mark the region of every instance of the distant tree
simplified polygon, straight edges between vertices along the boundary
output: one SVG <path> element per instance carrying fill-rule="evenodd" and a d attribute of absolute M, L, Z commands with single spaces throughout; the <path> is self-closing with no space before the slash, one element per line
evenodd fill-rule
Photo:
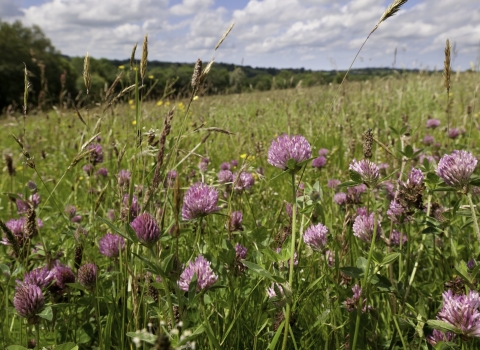
<path fill-rule="evenodd" d="M 12 24 L 0 21 L 0 82 L 0 111 L 5 109 L 9 104 L 17 108 L 23 105 L 24 79 L 24 70 L 25 64 L 29 75 L 30 88 L 29 93 L 29 105 L 44 107 L 67 100 L 69 95 L 76 94 L 75 81 L 78 76 L 74 68 L 54 47 L 38 26 L 25 27 L 18 21 Z"/>

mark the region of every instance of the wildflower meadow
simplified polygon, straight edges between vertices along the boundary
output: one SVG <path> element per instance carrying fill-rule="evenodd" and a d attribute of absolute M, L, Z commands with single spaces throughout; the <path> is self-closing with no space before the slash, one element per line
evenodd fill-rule
<path fill-rule="evenodd" d="M 85 102 L 74 109 L 58 107 L 50 111 L 28 110 L 28 73 L 25 77 L 24 111 L 1 121 L 0 142 L 4 163 L 0 178 L 0 280 L 0 347 L 7 349 L 353 349 L 478 349 L 480 345 L 480 299 L 477 276 L 480 270 L 480 231 L 477 218 L 480 189 L 478 162 L 479 150 L 478 72 L 453 72 L 447 63 L 443 72 L 421 71 L 415 74 L 378 77 L 362 82 L 349 82 L 348 77 L 340 84 L 218 96 L 203 96 L 202 87 L 215 63 L 196 62 L 187 96 L 157 100 L 144 98 L 143 82 L 148 66 L 148 42 L 146 38 L 138 62 L 133 50 L 130 70 L 132 86 L 121 91 L 125 100 L 89 102 L 89 55 L 84 62 Z M 378 25 L 399 10 L 388 8 Z M 216 52 L 229 33 L 230 28 L 215 47 Z M 440 64 L 450 59 L 446 52 Z"/>

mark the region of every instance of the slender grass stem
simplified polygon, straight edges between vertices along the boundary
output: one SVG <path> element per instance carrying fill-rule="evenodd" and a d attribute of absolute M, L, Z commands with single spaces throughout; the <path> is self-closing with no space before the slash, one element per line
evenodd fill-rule
<path fill-rule="evenodd" d="M 296 214 L 297 210 L 296 199 L 295 176 L 295 172 L 292 172 L 291 177 L 291 182 L 293 194 L 292 199 L 292 225 L 291 244 L 290 249 L 289 272 L 289 277 L 288 282 L 293 291 L 293 279 L 294 263 L 295 245 L 296 223 Z M 289 325 L 291 313 L 291 302 L 290 297 L 287 301 L 285 316 L 285 324 L 284 335 L 282 345 L 282 350 L 286 349 L 287 345 L 289 330 Z"/>

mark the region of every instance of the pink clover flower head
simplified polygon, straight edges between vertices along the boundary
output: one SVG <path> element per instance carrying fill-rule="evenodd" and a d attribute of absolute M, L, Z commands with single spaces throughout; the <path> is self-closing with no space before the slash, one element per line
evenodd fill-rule
<path fill-rule="evenodd" d="M 120 254 L 120 253 L 124 251 L 125 247 L 125 243 L 124 239 L 120 235 L 116 234 L 107 233 L 106 235 L 102 237 L 99 241 L 99 250 L 101 254 L 107 257 L 112 258 L 117 258 Z"/>
<path fill-rule="evenodd" d="M 92 165 L 94 166 L 104 161 L 103 152 L 102 146 L 98 143 L 92 143 L 87 148 L 90 152 L 89 158 Z"/>
<path fill-rule="evenodd" d="M 475 169 L 477 164 L 477 159 L 469 152 L 461 150 L 455 150 L 449 155 L 444 155 L 439 161 L 436 173 L 447 185 L 462 190 L 468 185 L 469 180 Z"/>
<path fill-rule="evenodd" d="M 39 319 L 37 314 L 41 312 L 44 307 L 45 303 L 44 296 L 41 289 L 37 285 L 31 284 L 24 284 L 17 287 L 13 300 L 14 306 L 18 314 L 22 317 L 26 318 L 30 324 L 34 324 L 38 323 Z"/>
<path fill-rule="evenodd" d="M 242 231 L 243 229 L 242 224 L 243 220 L 243 216 L 242 212 L 238 211 L 233 211 L 235 212 L 232 212 L 230 220 L 230 230 L 233 231 Z"/>
<path fill-rule="evenodd" d="M 219 183 L 224 184 L 233 182 L 233 173 L 229 170 L 220 170 L 218 174 L 218 179 Z"/>
<path fill-rule="evenodd" d="M 391 245 L 400 246 L 400 242 L 403 247 L 407 242 L 408 240 L 407 235 L 402 233 L 397 230 L 393 230 L 391 235 L 390 238 L 390 243 Z"/>
<path fill-rule="evenodd" d="M 429 135 L 426 135 L 423 140 L 423 144 L 428 145 L 426 146 L 433 145 L 435 141 L 433 136 Z"/>
<path fill-rule="evenodd" d="M 236 173 L 233 174 L 234 181 L 234 189 L 237 191 L 241 191 L 250 189 L 254 184 L 255 180 L 252 174 L 248 172 L 241 172 L 240 174 Z"/>
<path fill-rule="evenodd" d="M 139 241 L 145 245 L 150 246 L 156 243 L 160 238 L 160 230 L 155 220 L 150 214 L 146 213 L 142 213 L 133 220 L 130 225 L 135 232 L 137 237 Z"/>
<path fill-rule="evenodd" d="M 212 264 L 207 260 L 200 254 L 195 260 L 190 262 L 188 266 L 182 273 L 178 282 L 179 288 L 188 292 L 190 283 L 194 275 L 196 275 L 197 281 L 196 291 L 199 292 L 203 290 L 206 290 L 212 286 L 218 280 L 218 276 L 214 273 L 210 266 Z"/>
<path fill-rule="evenodd" d="M 221 208 L 217 206 L 218 198 L 218 191 L 213 187 L 209 186 L 201 182 L 199 182 L 192 185 L 187 191 L 184 197 L 184 201 L 182 209 L 182 220 L 188 221 L 196 219 L 218 211 Z"/>
<path fill-rule="evenodd" d="M 478 309 L 480 306 L 480 297 L 477 291 L 471 291 L 466 295 L 454 295 L 450 289 L 442 294 L 443 298 L 443 306 L 437 315 L 437 319 L 448 323 L 456 328 L 457 332 L 463 335 L 471 337 L 480 337 L 480 313 Z"/>
<path fill-rule="evenodd" d="M 318 155 L 321 156 L 326 157 L 328 155 L 329 151 L 329 150 L 325 148 L 321 148 L 320 150 L 319 148 Z"/>
<path fill-rule="evenodd" d="M 320 156 L 312 160 L 312 167 L 319 169 L 323 168 L 326 164 L 327 159 L 323 156 Z"/>
<path fill-rule="evenodd" d="M 247 254 L 247 248 L 238 243 L 235 245 L 236 259 L 238 260 L 245 259 Z"/>
<path fill-rule="evenodd" d="M 429 128 L 435 129 L 436 128 L 439 126 L 440 126 L 440 121 L 437 119 L 435 119 L 431 118 L 433 119 L 428 119 L 426 123 L 426 127 Z"/>
<path fill-rule="evenodd" d="M 380 174 L 379 173 L 379 169 L 377 165 L 369 160 L 365 159 L 358 161 L 355 158 L 350 165 L 349 169 L 358 173 L 364 183 L 373 188 L 377 183 L 379 179 Z"/>
<path fill-rule="evenodd" d="M 129 187 L 131 177 L 131 173 L 130 171 L 126 169 L 123 169 L 118 172 L 117 177 L 118 185 L 121 187 Z"/>
<path fill-rule="evenodd" d="M 374 214 L 372 213 L 368 214 L 362 213 L 355 218 L 353 225 L 353 232 L 355 236 L 367 243 L 371 242 L 373 236 L 374 230 Z M 377 219 L 377 231 L 376 229 L 377 239 L 380 234 L 381 230 L 381 224 Z"/>
<path fill-rule="evenodd" d="M 46 267 L 40 267 L 33 270 L 24 274 L 24 278 L 23 282 L 16 281 L 21 284 L 30 284 L 35 285 L 42 289 L 47 287 L 53 282 L 54 276 L 52 272 Z"/>
<path fill-rule="evenodd" d="M 296 164 L 300 163 L 310 158 L 312 154 L 310 145 L 306 138 L 300 135 L 296 135 L 290 136 L 283 134 L 284 135 L 278 136 L 276 140 L 272 141 L 271 145 L 268 151 L 268 163 L 285 171 L 288 167 L 287 164 L 290 159 L 293 159 Z"/>
<path fill-rule="evenodd" d="M 317 251 L 321 251 L 326 244 L 327 240 L 328 228 L 319 222 L 318 224 L 310 226 L 304 233 L 303 238 L 304 242 L 308 245 L 313 249 Z"/>
<path fill-rule="evenodd" d="M 446 333 L 439 331 L 441 330 L 434 329 L 431 335 L 427 336 L 426 339 L 429 344 L 433 346 L 440 342 L 452 342 L 456 339 L 456 334 L 451 332 L 446 332 Z"/>
<path fill-rule="evenodd" d="M 459 129 L 455 128 L 451 128 L 448 132 L 447 136 L 452 139 L 454 139 L 458 137 L 461 133 Z"/>
<path fill-rule="evenodd" d="M 343 192 L 339 192 L 334 195 L 333 199 L 336 204 L 342 206 L 340 205 L 345 205 L 347 202 L 347 194 Z"/>
<path fill-rule="evenodd" d="M 422 186 L 424 180 L 424 176 L 421 170 L 417 169 L 412 167 L 411 171 L 408 176 L 407 183 L 407 185 L 416 186 Z"/>

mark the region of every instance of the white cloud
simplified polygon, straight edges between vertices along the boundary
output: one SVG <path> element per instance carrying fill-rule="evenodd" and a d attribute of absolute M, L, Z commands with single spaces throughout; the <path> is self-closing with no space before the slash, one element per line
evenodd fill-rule
<path fill-rule="evenodd" d="M 182 4 L 175 5 L 170 8 L 170 12 L 175 15 L 180 16 L 184 16 L 194 14 L 199 12 L 204 11 L 210 7 L 214 4 L 214 0 L 183 0 Z"/>

